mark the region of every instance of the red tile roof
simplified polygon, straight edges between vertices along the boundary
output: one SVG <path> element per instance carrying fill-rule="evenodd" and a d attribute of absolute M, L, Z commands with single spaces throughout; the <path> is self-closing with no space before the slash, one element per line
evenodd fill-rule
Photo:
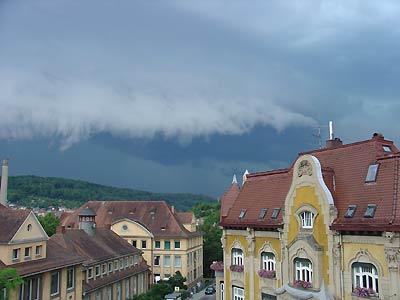
<path fill-rule="evenodd" d="M 191 232 L 185 229 L 183 225 L 179 220 L 177 214 L 172 212 L 170 208 L 165 201 L 89 201 L 63 219 L 62 225 L 78 228 L 78 215 L 84 208 L 88 207 L 94 210 L 96 214 L 96 223 L 101 226 L 105 226 L 126 218 L 137 222 L 141 224 L 149 230 L 156 237 L 188 237 L 202 235 L 200 231 Z"/>
<path fill-rule="evenodd" d="M 231 184 L 231 185 L 221 198 L 221 221 L 222 219 L 222 218 L 227 216 L 230 209 L 238 196 L 240 192 L 240 188 L 236 181 Z"/>
<path fill-rule="evenodd" d="M 194 218 L 194 213 L 192 212 L 176 212 L 176 215 L 181 224 L 191 224 Z"/>
<path fill-rule="evenodd" d="M 334 199 L 334 203 L 338 211 L 338 217 L 332 224 L 332 229 L 343 230 L 366 230 L 371 231 L 394 230 L 400 231 L 399 185 L 400 181 L 400 156 L 399 151 L 391 141 L 385 140 L 379 135 L 374 135 L 373 139 L 345 145 L 302 153 L 300 155 L 308 154 L 317 157 L 321 164 L 323 178 Z M 284 202 L 292 180 L 293 165 L 288 169 L 279 170 L 248 175 L 247 180 L 226 217 L 222 218 L 221 226 L 245 227 L 250 226 L 272 228 L 282 225 L 282 210 L 277 219 L 271 219 L 271 213 L 275 207 L 284 208 Z M 380 163 L 376 182 L 364 183 L 369 165 L 376 162 Z M 377 204 L 376 212 L 374 218 L 365 218 L 364 214 L 368 204 Z M 353 218 L 343 218 L 349 205 L 358 205 Z M 258 218 L 262 208 L 269 208 L 263 221 Z M 245 217 L 239 220 L 239 215 L 243 208 L 247 209 Z M 222 216 L 226 213 L 226 206 L 223 201 L 221 211 Z M 383 145 L 391 147 L 391 152 L 384 151 Z"/>

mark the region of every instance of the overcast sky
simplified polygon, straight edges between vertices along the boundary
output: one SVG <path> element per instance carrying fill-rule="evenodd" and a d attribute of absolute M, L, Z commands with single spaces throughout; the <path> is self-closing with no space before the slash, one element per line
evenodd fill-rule
<path fill-rule="evenodd" d="M 347 143 L 370 138 L 373 132 L 382 132 L 387 138 L 399 143 L 398 118 L 400 114 L 400 3 L 396 1 L 264 1 L 182 1 L 28 0 L 0 0 L 0 103 L 2 110 L 0 121 L 0 155 L 10 158 L 10 174 L 29 174 L 83 179 L 104 184 L 156 191 L 193 192 L 219 197 L 230 183 L 233 173 L 241 175 L 246 168 L 252 172 L 288 166 L 299 152 L 318 147 L 315 125 L 327 126 L 329 120 L 334 120 L 335 134 Z M 326 127 L 322 127 L 322 142 L 328 138 Z"/>

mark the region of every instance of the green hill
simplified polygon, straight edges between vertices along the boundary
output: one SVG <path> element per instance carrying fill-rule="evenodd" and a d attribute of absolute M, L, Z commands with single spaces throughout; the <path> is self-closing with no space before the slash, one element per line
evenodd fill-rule
<path fill-rule="evenodd" d="M 51 205 L 57 207 L 62 205 L 71 208 L 77 207 L 90 200 L 164 200 L 173 205 L 180 211 L 188 211 L 198 203 L 202 202 L 209 203 L 216 202 L 216 199 L 209 196 L 185 193 L 155 193 L 133 189 L 112 187 L 78 180 L 74 180 L 62 178 L 32 176 L 10 176 L 8 182 L 8 202 L 15 203 L 23 206 L 32 207 L 47 207 Z"/>

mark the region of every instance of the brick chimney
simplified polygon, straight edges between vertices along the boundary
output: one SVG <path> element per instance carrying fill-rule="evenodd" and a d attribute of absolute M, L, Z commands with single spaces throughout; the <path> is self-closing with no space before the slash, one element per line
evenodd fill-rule
<path fill-rule="evenodd" d="M 326 143 L 326 148 L 336 148 L 342 146 L 343 144 L 342 140 L 339 138 L 335 138 L 332 140 L 327 140 Z"/>
<path fill-rule="evenodd" d="M 64 234 L 66 231 L 66 227 L 64 226 L 57 226 L 56 229 L 56 233 Z"/>
<path fill-rule="evenodd" d="M 375 140 L 383 140 L 385 139 L 383 134 L 381 133 L 373 133 L 372 139 Z"/>

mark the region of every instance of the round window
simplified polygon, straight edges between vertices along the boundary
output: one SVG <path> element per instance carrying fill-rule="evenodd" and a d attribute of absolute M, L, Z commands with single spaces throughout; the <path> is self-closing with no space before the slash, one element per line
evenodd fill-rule
<path fill-rule="evenodd" d="M 127 225 L 123 225 L 122 228 L 122 230 L 126 231 L 127 229 L 128 231 L 128 226 Z"/>

